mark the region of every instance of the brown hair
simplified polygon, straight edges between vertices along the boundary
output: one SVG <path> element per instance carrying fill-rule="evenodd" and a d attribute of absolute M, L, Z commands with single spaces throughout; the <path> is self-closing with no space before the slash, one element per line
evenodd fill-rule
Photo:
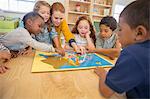
<path fill-rule="evenodd" d="M 150 1 L 148 0 L 149 1 L 145 0 L 139 0 L 135 1 L 131 3 L 127 6 L 126 6 L 122 12 L 121 11 L 120 17 L 123 17 L 129 26 L 133 29 L 137 27 L 139 25 L 141 25 L 145 27 L 147 31 L 150 31 L 149 22 L 149 16 L 150 18 L 149 13 L 149 7 Z"/>
<path fill-rule="evenodd" d="M 108 26 L 113 32 L 117 27 L 117 23 L 116 19 L 111 16 L 106 16 L 102 18 L 99 24 L 99 28 L 101 25 L 105 25 Z"/>
<path fill-rule="evenodd" d="M 51 8 L 50 4 L 48 2 L 44 1 L 37 1 L 34 6 L 34 7 L 33 11 L 38 13 L 38 11 L 39 11 L 41 6 L 45 6 Z M 50 25 L 51 21 L 50 23 L 50 17 L 49 20 L 46 22 L 48 31 L 49 33 L 51 30 L 51 23 Z"/>
<path fill-rule="evenodd" d="M 52 15 L 54 11 L 60 11 L 61 13 L 65 13 L 65 9 L 62 3 L 58 2 L 54 2 L 56 3 L 53 3 L 51 7 L 50 14 Z"/>
<path fill-rule="evenodd" d="M 79 34 L 78 29 L 77 31 L 77 27 L 80 21 L 85 20 L 87 20 L 89 24 L 90 28 L 90 32 L 91 32 L 90 36 L 92 39 L 95 45 L 96 39 L 95 34 L 95 30 L 94 29 L 91 21 L 89 17 L 85 16 L 80 16 L 76 22 L 75 26 L 73 27 L 72 32 L 74 34 Z"/>

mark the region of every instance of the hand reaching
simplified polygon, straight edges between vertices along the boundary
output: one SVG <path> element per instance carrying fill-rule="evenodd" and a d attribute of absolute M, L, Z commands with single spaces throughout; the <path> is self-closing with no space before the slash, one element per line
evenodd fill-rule
<path fill-rule="evenodd" d="M 0 74 L 2 74 L 6 72 L 9 68 L 5 66 L 1 65 L 0 66 Z"/>
<path fill-rule="evenodd" d="M 55 48 L 56 52 L 63 56 L 65 55 L 65 50 L 64 49 L 60 47 L 61 48 Z"/>

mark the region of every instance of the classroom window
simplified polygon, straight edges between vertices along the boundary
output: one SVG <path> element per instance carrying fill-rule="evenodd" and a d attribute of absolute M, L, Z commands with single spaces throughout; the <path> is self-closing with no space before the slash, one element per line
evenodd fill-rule
<path fill-rule="evenodd" d="M 0 9 L 7 11 L 18 12 L 29 12 L 33 10 L 33 6 L 34 6 L 36 0 L 0 0 Z"/>

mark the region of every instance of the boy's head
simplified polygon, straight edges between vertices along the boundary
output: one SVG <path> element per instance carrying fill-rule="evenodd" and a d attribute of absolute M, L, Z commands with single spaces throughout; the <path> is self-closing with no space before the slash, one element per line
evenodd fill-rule
<path fill-rule="evenodd" d="M 149 21 L 149 3 L 150 1 L 147 2 L 146 0 L 139 0 L 132 2 L 132 3 L 125 7 L 123 11 L 121 13 L 119 19 L 119 24 L 120 30 L 119 28 L 118 34 L 120 42 L 121 43 L 123 47 L 125 47 L 132 44 L 145 41 L 150 39 L 150 34 L 149 30 L 150 32 Z"/>
<path fill-rule="evenodd" d="M 28 33 L 37 34 L 41 32 L 44 25 L 44 21 L 43 17 L 38 14 L 39 13 L 34 12 L 30 12 L 26 14 L 23 18 L 23 21 L 25 28 L 30 32 Z"/>
<path fill-rule="evenodd" d="M 115 20 L 116 19 L 111 16 L 105 16 L 107 17 L 103 17 L 100 22 L 99 26 L 100 30 L 100 35 L 99 33 L 100 38 L 105 39 L 110 38 L 113 32 L 117 27 L 117 21 Z"/>

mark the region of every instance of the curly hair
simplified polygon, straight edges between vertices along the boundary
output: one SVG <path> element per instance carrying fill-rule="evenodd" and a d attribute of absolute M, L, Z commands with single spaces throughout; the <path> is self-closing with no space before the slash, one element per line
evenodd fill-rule
<path fill-rule="evenodd" d="M 80 21 L 85 20 L 87 20 L 89 24 L 90 28 L 90 32 L 91 32 L 90 36 L 92 39 L 95 45 L 96 40 L 95 31 L 93 27 L 92 23 L 89 17 L 85 16 L 80 16 L 76 22 L 74 27 L 73 28 L 71 32 L 74 34 L 79 34 L 78 29 L 77 31 L 77 27 Z"/>
<path fill-rule="evenodd" d="M 117 23 L 116 19 L 111 16 L 105 16 L 107 17 L 103 17 L 100 22 L 99 25 L 99 26 L 103 24 L 109 27 L 110 27 L 110 28 L 113 32 L 117 27 Z"/>

